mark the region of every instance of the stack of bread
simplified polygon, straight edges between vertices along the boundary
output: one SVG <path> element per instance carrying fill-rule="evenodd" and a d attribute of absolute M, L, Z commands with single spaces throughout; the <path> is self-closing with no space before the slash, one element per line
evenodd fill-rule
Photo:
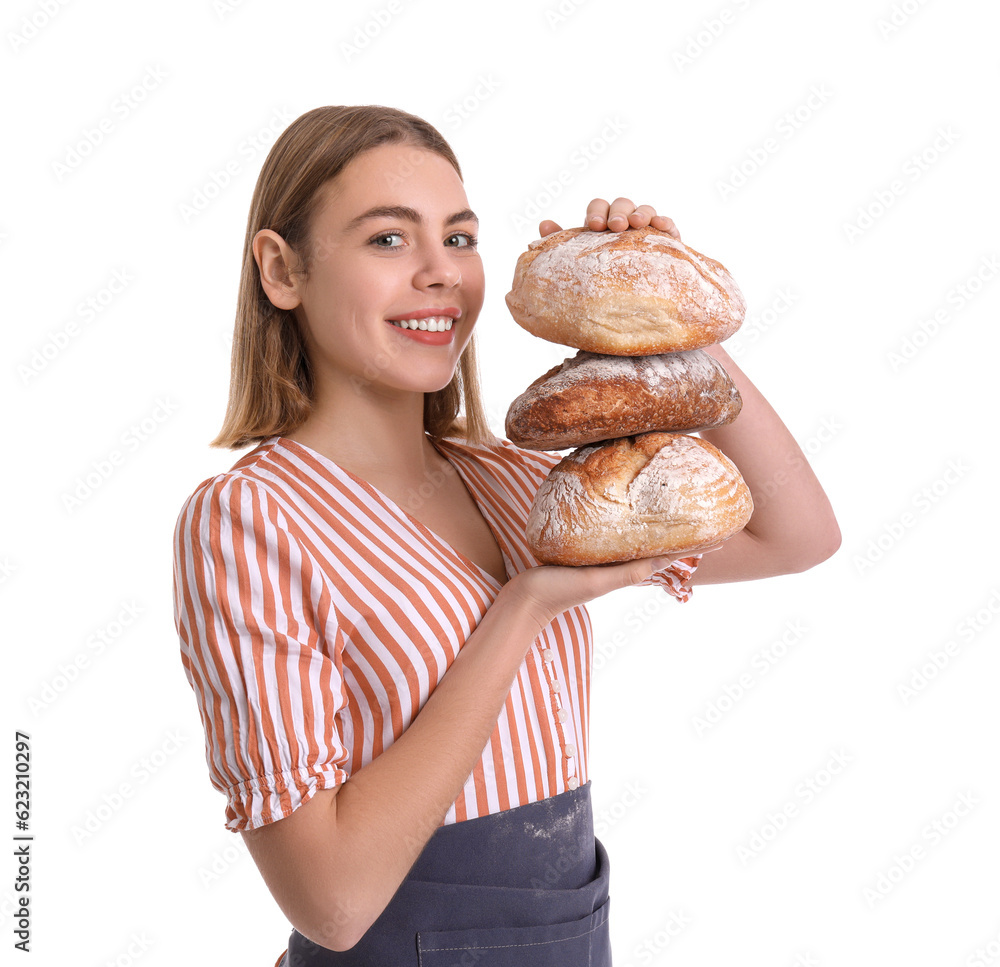
<path fill-rule="evenodd" d="M 743 322 L 746 301 L 725 267 L 659 230 L 649 227 L 617 233 L 569 229 L 536 240 L 518 259 L 507 305 L 516 322 L 535 336 L 580 350 L 538 378 L 510 406 L 506 420 L 506 436 L 519 447 L 540 450 L 574 449 L 552 469 L 536 494 L 528 520 L 527 539 L 535 556 L 544 564 L 580 565 L 605 564 L 703 549 L 731 537 L 747 524 L 753 509 L 750 493 L 736 466 L 716 447 L 691 433 L 733 422 L 742 405 L 737 388 L 717 360 L 701 348 L 729 338 Z"/>

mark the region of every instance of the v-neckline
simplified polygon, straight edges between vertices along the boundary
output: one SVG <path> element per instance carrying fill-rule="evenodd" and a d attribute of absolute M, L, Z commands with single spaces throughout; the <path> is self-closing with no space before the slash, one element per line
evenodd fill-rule
<path fill-rule="evenodd" d="M 504 586 L 495 576 L 456 548 L 447 540 L 411 514 L 390 497 L 366 480 L 310 446 L 277 434 L 269 441 L 287 447 L 296 447 L 315 459 L 336 469 L 362 488 L 386 503 L 394 512 L 403 517 L 424 534 L 441 545 L 468 567 L 473 569 L 499 589 Z M 512 560 L 509 551 L 494 522 L 492 514 L 477 498 L 474 488 L 459 465 L 451 461 L 438 443 L 429 438 L 436 451 L 453 467 L 492 533 L 503 560 L 507 581 L 511 579 Z M 441 440 L 451 448 L 455 445 Z"/>

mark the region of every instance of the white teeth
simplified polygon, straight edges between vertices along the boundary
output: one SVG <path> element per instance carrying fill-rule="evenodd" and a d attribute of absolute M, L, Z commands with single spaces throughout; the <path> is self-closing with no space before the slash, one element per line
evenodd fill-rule
<path fill-rule="evenodd" d="M 391 323 L 401 328 L 418 329 L 428 331 L 448 331 L 452 328 L 453 320 L 449 317 L 429 317 L 429 318 L 418 320 L 391 320 Z"/>

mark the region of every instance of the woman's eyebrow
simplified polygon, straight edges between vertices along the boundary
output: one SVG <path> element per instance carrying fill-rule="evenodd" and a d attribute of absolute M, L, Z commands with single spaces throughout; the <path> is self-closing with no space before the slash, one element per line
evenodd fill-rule
<path fill-rule="evenodd" d="M 377 206 L 368 210 L 351 220 L 344 231 L 349 232 L 368 220 L 382 218 L 405 220 L 419 224 L 423 224 L 423 219 L 420 213 L 414 209 L 407 206 Z M 469 221 L 479 222 L 478 218 L 471 209 L 465 209 L 448 216 L 445 220 L 445 226 L 451 226 L 457 223 Z"/>

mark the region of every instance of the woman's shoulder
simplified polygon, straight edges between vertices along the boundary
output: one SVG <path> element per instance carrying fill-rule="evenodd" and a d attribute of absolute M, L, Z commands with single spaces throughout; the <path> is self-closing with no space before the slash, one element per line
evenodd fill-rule
<path fill-rule="evenodd" d="M 230 515 L 235 507 L 250 503 L 260 506 L 273 501 L 280 502 L 280 492 L 270 485 L 267 466 L 273 439 L 263 442 L 237 459 L 230 468 L 203 479 L 184 497 L 177 518 L 177 526 L 196 517 L 203 522 L 209 518 Z"/>

